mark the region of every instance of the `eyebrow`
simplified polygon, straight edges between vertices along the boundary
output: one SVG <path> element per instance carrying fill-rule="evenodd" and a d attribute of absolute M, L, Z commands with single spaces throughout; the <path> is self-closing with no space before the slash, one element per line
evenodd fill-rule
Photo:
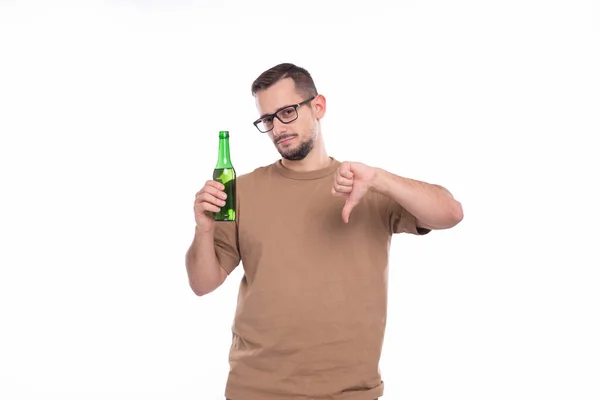
<path fill-rule="evenodd" d="M 281 107 L 278 109 L 273 113 L 266 113 L 260 116 L 259 119 L 261 119 L 267 116 L 271 116 L 278 113 L 280 111 L 289 107 L 293 106 L 293 104 L 288 104 L 288 105 Z"/>

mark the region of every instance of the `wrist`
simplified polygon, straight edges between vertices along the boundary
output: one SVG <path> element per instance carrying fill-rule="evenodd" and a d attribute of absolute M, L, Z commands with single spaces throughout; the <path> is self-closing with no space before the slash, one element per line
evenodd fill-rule
<path fill-rule="evenodd" d="M 195 226 L 195 235 L 204 238 L 211 236 L 213 236 L 214 232 L 214 229 L 205 227 L 197 224 Z"/>
<path fill-rule="evenodd" d="M 380 194 L 386 194 L 386 188 L 390 186 L 386 183 L 388 179 L 386 171 L 380 168 L 373 167 L 373 176 L 370 183 L 369 188 L 373 191 Z"/>

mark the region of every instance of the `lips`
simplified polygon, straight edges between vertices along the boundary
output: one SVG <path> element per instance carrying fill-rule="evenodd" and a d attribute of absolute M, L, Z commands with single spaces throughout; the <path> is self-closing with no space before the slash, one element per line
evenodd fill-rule
<path fill-rule="evenodd" d="M 293 139 L 296 136 L 290 136 L 286 137 L 278 139 L 276 143 L 278 144 L 285 143 Z"/>

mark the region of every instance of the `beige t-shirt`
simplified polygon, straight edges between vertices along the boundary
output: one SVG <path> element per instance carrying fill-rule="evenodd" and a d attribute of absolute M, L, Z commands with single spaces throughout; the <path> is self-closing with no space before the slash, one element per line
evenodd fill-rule
<path fill-rule="evenodd" d="M 330 166 L 319 171 L 297 172 L 285 168 L 279 161 L 237 177 L 237 222 L 218 222 L 215 235 L 216 252 L 223 268 L 229 273 L 241 263 L 245 271 L 240 285 L 229 360 L 230 368 L 225 394 L 231 400 L 372 400 L 383 394 L 383 384 L 378 367 L 386 324 L 388 257 L 392 234 L 404 232 L 418 234 L 415 217 L 387 197 L 370 191 L 353 210 L 348 225 L 343 222 L 341 214 L 345 199 L 331 195 L 334 174 L 340 163 L 333 158 Z"/>

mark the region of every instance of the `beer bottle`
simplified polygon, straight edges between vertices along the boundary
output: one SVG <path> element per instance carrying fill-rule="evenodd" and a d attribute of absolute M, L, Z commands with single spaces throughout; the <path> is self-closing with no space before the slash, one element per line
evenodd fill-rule
<path fill-rule="evenodd" d="M 220 182 L 225 186 L 224 192 L 226 193 L 225 205 L 221 207 L 219 212 L 214 212 L 213 215 L 215 221 L 235 221 L 236 217 L 236 173 L 231 162 L 230 156 L 229 135 L 229 131 L 219 131 L 219 146 L 217 163 L 213 173 L 213 180 Z"/>

